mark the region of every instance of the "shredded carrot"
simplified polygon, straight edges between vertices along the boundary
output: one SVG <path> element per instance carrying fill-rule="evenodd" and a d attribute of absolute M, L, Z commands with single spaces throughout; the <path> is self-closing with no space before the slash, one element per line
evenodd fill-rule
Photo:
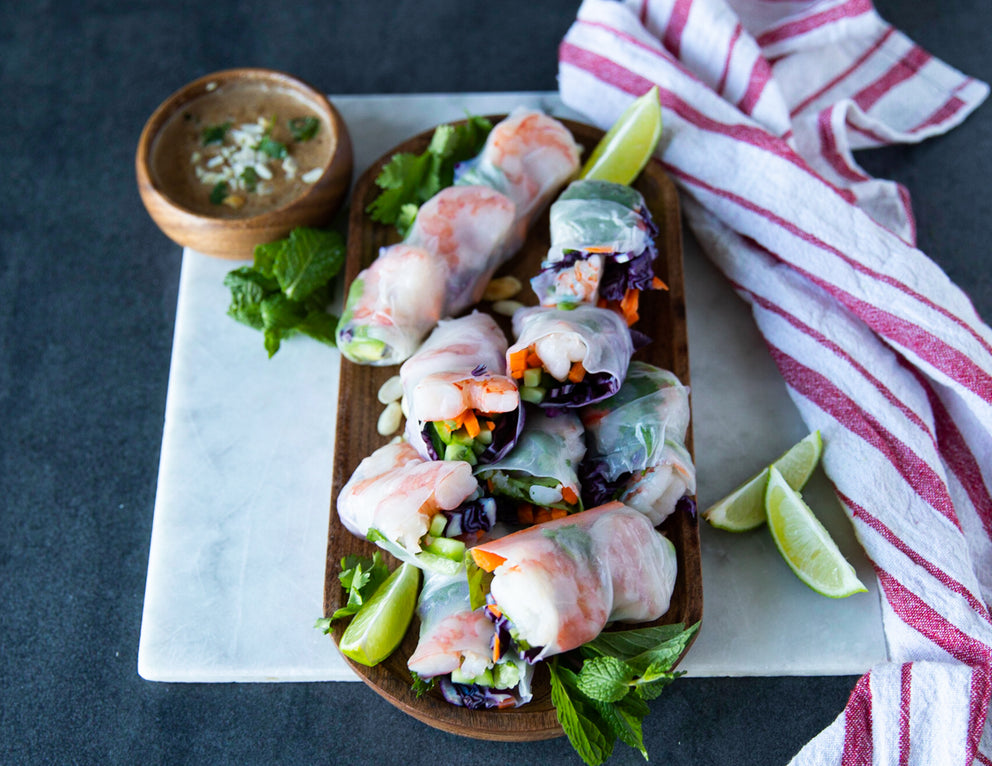
<path fill-rule="evenodd" d="M 566 517 L 568 514 L 567 510 L 558 508 L 552 508 L 551 511 L 551 519 L 557 519 Z"/>
<path fill-rule="evenodd" d="M 587 246 L 582 248 L 585 252 L 594 253 L 607 253 L 614 252 L 614 248 L 608 245 L 602 245 L 600 246 Z"/>
<path fill-rule="evenodd" d="M 478 548 L 472 548 L 470 551 L 474 562 L 482 569 L 487 572 L 492 572 L 502 564 L 506 559 L 503 557 Z"/>
<path fill-rule="evenodd" d="M 502 609 L 495 604 L 487 604 L 486 609 L 493 617 L 497 619 L 503 615 Z"/>
<path fill-rule="evenodd" d="M 527 353 L 526 364 L 527 368 L 536 368 L 538 369 L 543 368 L 543 363 L 539 356 L 530 348 Z"/>
<path fill-rule="evenodd" d="M 578 361 L 573 363 L 567 375 L 567 379 L 571 382 L 576 383 L 581 382 L 584 378 L 586 371 L 582 363 Z"/>
<path fill-rule="evenodd" d="M 469 436 L 473 439 L 478 436 L 481 430 L 476 416 L 474 411 L 468 408 L 460 417 L 462 418 L 464 426 Z"/>
<path fill-rule="evenodd" d="M 520 524 L 534 524 L 534 509 L 528 504 L 521 504 L 517 510 L 517 519 Z"/>
<path fill-rule="evenodd" d="M 669 289 L 666 283 L 656 276 L 654 276 L 652 280 L 652 287 L 655 289 L 667 290 Z"/>
<path fill-rule="evenodd" d="M 567 486 L 562 486 L 562 494 L 563 500 L 571 505 L 577 504 L 578 500 L 578 496 L 572 488 Z"/>
<path fill-rule="evenodd" d="M 535 511 L 534 518 L 536 523 L 543 523 L 552 520 L 553 516 L 550 508 L 542 507 Z"/>
<path fill-rule="evenodd" d="M 526 362 L 529 349 L 524 348 L 511 353 L 509 359 L 510 373 L 513 378 L 522 378 L 527 365 Z"/>
<path fill-rule="evenodd" d="M 501 656 L 501 644 L 499 635 L 499 631 L 496 631 L 493 636 L 492 659 L 493 663 L 497 663 Z"/>
<path fill-rule="evenodd" d="M 620 302 L 620 306 L 621 314 L 629 326 L 634 324 L 638 320 L 639 290 L 633 288 L 629 288 Z"/>

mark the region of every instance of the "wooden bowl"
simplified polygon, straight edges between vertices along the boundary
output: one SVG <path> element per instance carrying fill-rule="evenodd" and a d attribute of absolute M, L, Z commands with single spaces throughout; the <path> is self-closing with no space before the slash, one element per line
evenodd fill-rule
<path fill-rule="evenodd" d="M 136 171 L 140 197 L 152 218 L 172 241 L 209 255 L 234 259 L 251 259 L 255 245 L 283 238 L 296 226 L 327 226 L 344 201 L 352 179 L 353 153 L 351 140 L 340 114 L 323 94 L 292 76 L 268 69 L 237 68 L 203 76 L 175 92 L 155 110 L 142 130 L 136 156 Z M 285 141 L 291 152 L 297 150 L 313 164 L 301 165 L 284 197 L 243 192 L 228 196 L 226 202 L 207 202 L 212 182 L 197 179 L 192 158 L 203 133 L 202 115 L 234 114 L 239 116 L 225 121 L 235 126 L 261 118 L 278 117 L 276 130 L 289 131 L 280 120 L 287 121 L 292 115 L 271 115 L 268 108 L 277 106 L 301 116 L 309 113 L 321 122 L 315 138 L 304 142 Z M 278 180 L 286 178 L 281 164 L 273 166 Z M 234 207 L 240 198 L 243 207 Z M 264 179 L 257 188 L 264 189 Z"/>

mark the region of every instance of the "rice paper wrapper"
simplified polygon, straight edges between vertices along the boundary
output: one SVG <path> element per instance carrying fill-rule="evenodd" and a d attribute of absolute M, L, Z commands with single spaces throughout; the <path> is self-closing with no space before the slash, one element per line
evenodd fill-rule
<path fill-rule="evenodd" d="M 498 459 L 510 450 L 520 434 L 524 424 L 517 383 L 506 374 L 507 339 L 495 320 L 487 314 L 476 311 L 463 317 L 441 321 L 420 348 L 399 368 L 407 414 L 406 437 L 422 456 L 429 459 L 437 459 L 430 451 L 430 443 L 423 433 L 426 423 L 455 419 L 468 409 L 487 415 L 503 414 L 505 422 L 494 434 L 493 449 L 485 453 L 487 462 Z"/>
<path fill-rule="evenodd" d="M 597 252 L 610 253 L 615 260 L 624 262 L 643 252 L 653 245 L 652 229 L 642 195 L 631 187 L 602 181 L 583 180 L 573 182 L 552 205 L 550 211 L 551 246 L 543 266 L 559 263 L 567 251 L 584 251 L 594 247 Z"/>
<path fill-rule="evenodd" d="M 417 608 L 420 624 L 419 643 L 407 662 L 410 670 L 425 678 L 448 673 L 460 668 L 469 675 L 478 675 L 491 665 L 492 643 L 496 627 L 481 609 L 471 610 L 468 584 L 464 572 L 452 575 L 427 572 L 425 576 Z"/>
<path fill-rule="evenodd" d="M 532 224 L 534 219 L 569 180 L 578 172 L 581 148 L 569 131 L 561 122 L 537 110 L 518 107 L 506 118 L 495 125 L 488 135 L 485 146 L 478 156 L 456 168 L 456 185 L 469 184 L 481 184 L 502 192 L 516 204 L 518 226 L 524 233 Z"/>
<path fill-rule="evenodd" d="M 342 315 L 336 329 L 336 343 L 342 354 L 352 362 L 379 366 L 399 364 L 413 353 L 442 316 L 445 300 L 444 286 L 447 279 L 448 267 L 444 261 L 426 250 L 402 243 L 382 249 L 375 261 L 358 275 L 350 286 Z"/>
<path fill-rule="evenodd" d="M 550 374 L 559 381 L 565 381 L 574 361 L 581 361 L 588 375 L 603 374 L 610 382 L 591 399 L 575 402 L 570 406 L 582 406 L 607 397 L 618 391 L 626 376 L 631 356 L 634 350 L 630 332 L 624 320 L 616 313 L 608 309 L 585 305 L 569 310 L 540 306 L 517 310 L 513 317 L 513 329 L 516 340 L 507 353 L 507 359 L 515 352 L 532 346 Z"/>
<path fill-rule="evenodd" d="M 456 509 L 477 491 L 478 484 L 468 463 L 425 461 L 408 442 L 400 442 L 383 446 L 362 460 L 338 495 L 337 510 L 340 521 L 353 534 L 364 539 L 371 529 L 376 529 L 386 538 L 412 553 L 421 551 L 420 540 L 428 531 L 431 519 L 439 511 Z"/>
<path fill-rule="evenodd" d="M 531 527 L 474 548 L 504 559 L 494 570 L 489 593 L 516 628 L 521 638 L 533 647 L 541 647 L 537 660 L 573 649 L 595 638 L 610 621 L 645 622 L 657 619 L 668 610 L 677 572 L 675 548 L 643 514 L 616 501 L 581 513 Z"/>
<path fill-rule="evenodd" d="M 679 501 L 684 497 L 694 495 L 696 491 L 696 470 L 690 454 L 681 442 L 666 441 L 658 458 L 647 468 L 631 475 L 618 498 L 622 502 L 645 514 L 656 527 L 677 510 Z"/>
<path fill-rule="evenodd" d="M 610 397 L 581 409 L 580 415 L 587 434 L 588 453 L 585 459 L 601 463 L 602 472 L 608 480 L 614 481 L 624 474 L 641 471 L 657 463 L 668 442 L 683 443 L 687 432 L 690 418 L 689 389 L 670 371 L 635 360 L 630 364 L 625 381 L 617 393 Z"/>
<path fill-rule="evenodd" d="M 528 407 L 525 426 L 513 449 L 501 459 L 476 469 L 477 476 L 483 481 L 497 471 L 516 475 L 556 481 L 579 496 L 580 490 L 577 469 L 582 460 L 586 450 L 583 425 L 576 414 L 568 412 L 550 417 L 537 408 Z M 565 508 L 560 493 L 557 498 L 544 503 L 539 493 L 549 488 L 540 487 L 532 490 L 529 501 L 538 505 L 553 507 L 560 505 Z"/>
<path fill-rule="evenodd" d="M 493 273 L 522 246 L 523 238 L 516 223 L 517 211 L 515 203 L 503 193 L 485 186 L 464 185 L 445 188 L 421 206 L 404 242 L 433 254 L 445 262 L 447 271 L 444 281 L 444 299 L 441 316 L 455 316 L 479 301 Z"/>

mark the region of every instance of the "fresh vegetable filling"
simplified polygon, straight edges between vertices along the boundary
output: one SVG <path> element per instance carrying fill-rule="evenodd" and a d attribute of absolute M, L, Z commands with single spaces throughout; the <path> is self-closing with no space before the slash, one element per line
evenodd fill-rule
<path fill-rule="evenodd" d="M 433 517 L 429 530 L 428 535 L 433 538 L 455 539 L 470 535 L 476 537 L 490 530 L 496 522 L 497 516 L 497 503 L 494 498 L 481 496 L 465 502 L 455 510 L 442 510 Z"/>
<path fill-rule="evenodd" d="M 483 464 L 495 460 L 516 439 L 518 412 L 483 414 L 469 408 L 454 420 L 429 421 L 424 424 L 421 434 L 431 458 L 437 460 L 462 460 L 472 465 Z"/>
<path fill-rule="evenodd" d="M 608 372 L 588 373 L 580 360 L 574 362 L 563 381 L 550 374 L 541 359 L 531 346 L 514 352 L 510 356 L 510 375 L 519 382 L 521 400 L 547 407 L 552 406 L 570 407 L 579 406 L 610 396 L 619 389 L 619 381 Z"/>
<path fill-rule="evenodd" d="M 574 489 L 551 477 L 538 477 L 519 471 L 492 470 L 480 472 L 478 476 L 492 495 L 514 501 L 497 503 L 497 518 L 505 523 L 530 525 L 562 517 L 582 509 L 580 498 Z"/>

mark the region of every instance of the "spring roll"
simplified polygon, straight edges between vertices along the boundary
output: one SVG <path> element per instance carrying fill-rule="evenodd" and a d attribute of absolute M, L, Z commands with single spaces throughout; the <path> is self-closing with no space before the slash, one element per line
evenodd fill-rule
<path fill-rule="evenodd" d="M 654 241 L 658 231 L 640 193 L 628 186 L 605 181 L 581 180 L 572 183 L 550 207 L 551 246 L 538 274 L 530 281 L 541 305 L 568 308 L 581 304 L 604 305 L 620 312 L 629 324 L 636 322 L 639 297 L 641 290 L 663 288 L 664 284 L 653 273 L 653 263 L 658 254 Z"/>
<path fill-rule="evenodd" d="M 402 242 L 381 250 L 375 261 L 358 275 L 349 288 L 344 310 L 336 328 L 336 344 L 345 357 L 356 363 L 379 365 L 397 364 L 410 355 L 440 318 L 444 309 L 444 287 L 448 269 L 446 261 L 425 250 Z"/>
<path fill-rule="evenodd" d="M 420 626 L 418 645 L 408 660 L 408 668 L 423 679 L 439 678 L 443 697 L 453 704 L 477 709 L 512 707 L 529 702 L 532 697 L 530 684 L 534 668 L 518 656 L 505 652 L 495 659 L 496 624 L 484 608 L 471 609 L 468 583 L 463 573 L 454 575 L 426 573 L 417 608 Z"/>
<path fill-rule="evenodd" d="M 492 128 L 481 154 L 456 168 L 456 184 L 479 184 L 491 187 L 507 195 L 516 205 L 519 230 L 526 231 L 546 205 L 578 171 L 581 149 L 568 129 L 559 121 L 541 112 L 520 107 Z"/>
<path fill-rule="evenodd" d="M 513 316 L 513 330 L 517 341 L 507 350 L 507 363 L 511 376 L 519 382 L 521 399 L 554 409 L 578 407 L 599 401 L 617 392 L 624 380 L 633 350 L 633 343 L 629 329 L 621 317 L 609 309 L 583 305 L 571 310 L 542 307 L 519 309 Z"/>
<path fill-rule="evenodd" d="M 574 649 L 596 637 L 610 621 L 645 622 L 656 620 L 668 611 L 677 573 L 676 553 L 673 544 L 656 530 L 643 514 L 616 501 L 572 516 L 540 524 L 469 549 L 475 565 L 492 574 L 487 598 L 510 624 L 518 652 L 534 661 Z"/>
<path fill-rule="evenodd" d="M 337 345 L 345 357 L 356 363 L 376 365 L 399 364 L 412 354 L 441 317 L 456 315 L 479 300 L 494 271 L 519 248 L 521 240 L 516 227 L 516 207 L 506 196 L 487 187 L 461 186 L 444 189 L 424 204 L 404 242 L 383 248 L 374 262 L 359 274 L 350 286 L 344 310 L 336 330 Z"/>
<path fill-rule="evenodd" d="M 474 312 L 458 319 L 442 320 L 417 352 L 400 367 L 406 415 L 406 438 L 426 460 L 464 460 L 474 465 L 497 461 L 512 448 L 523 426 L 523 418 L 517 383 L 505 373 L 506 337 L 494 319 L 486 313 Z"/>
<path fill-rule="evenodd" d="M 498 504 L 498 518 L 502 521 L 518 524 L 533 524 L 582 510 L 581 493 L 577 471 L 586 450 L 583 427 L 578 416 L 568 411 L 551 418 L 538 408 L 528 408 L 525 420 L 525 426 L 513 450 L 499 460 L 476 469 L 476 476 L 487 489 L 487 493 L 505 501 Z"/>
<path fill-rule="evenodd" d="M 418 554 L 431 542 L 426 537 L 456 537 L 456 534 L 444 534 L 449 519 L 456 518 L 461 525 L 465 518 L 481 515 L 474 508 L 479 505 L 478 483 L 468 464 L 459 462 L 425 461 L 409 443 L 399 441 L 380 448 L 364 459 L 339 493 L 337 511 L 340 521 L 351 533 L 363 538 L 370 537 L 373 530 L 381 537 L 382 546 L 399 557 L 409 560 L 403 553 Z M 487 530 L 495 520 L 495 505 L 490 509 Z M 484 525 L 487 513 L 481 513 Z"/>
<path fill-rule="evenodd" d="M 681 497 L 695 494 L 695 468 L 684 443 L 690 419 L 689 391 L 672 372 L 635 360 L 630 364 L 625 381 L 617 394 L 582 409 L 579 413 L 586 431 L 588 450 L 580 470 L 584 503 L 595 504 L 617 499 L 641 510 L 657 525 L 673 512 Z"/>

